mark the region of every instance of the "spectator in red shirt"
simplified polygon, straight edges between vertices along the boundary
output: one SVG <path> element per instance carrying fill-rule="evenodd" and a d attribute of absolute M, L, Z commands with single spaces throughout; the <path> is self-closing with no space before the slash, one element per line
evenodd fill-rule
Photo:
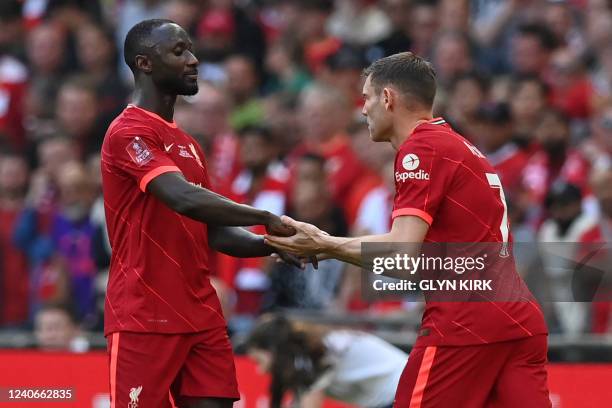
<path fill-rule="evenodd" d="M 331 87 L 318 84 L 309 88 L 302 94 L 300 106 L 300 121 L 303 138 L 303 143 L 294 150 L 289 159 L 290 165 L 293 165 L 296 158 L 301 156 L 305 152 L 312 152 L 323 156 L 326 160 L 326 165 L 332 196 L 339 205 L 344 208 L 349 192 L 358 181 L 355 175 L 362 174 L 364 168 L 352 148 L 346 130 L 350 119 L 351 109 L 350 104 L 339 90 Z"/>
<path fill-rule="evenodd" d="M 0 130 L 3 134 L 0 143 L 6 144 L 15 149 L 22 150 L 25 146 L 23 122 L 23 100 L 25 95 L 27 80 L 27 68 L 14 56 L 20 47 L 18 45 L 23 37 L 21 13 L 21 5 L 16 0 L 7 0 L 0 4 L 0 48 Z"/>
<path fill-rule="evenodd" d="M 494 104 L 481 107 L 476 116 L 477 130 L 474 141 L 494 167 L 501 180 L 505 193 L 510 197 L 517 193 L 521 183 L 521 172 L 528 160 L 528 155 L 517 146 L 512 139 L 512 124 L 509 110 L 506 104 Z"/>
<path fill-rule="evenodd" d="M 585 71 L 583 64 L 573 52 L 567 48 L 556 51 L 552 56 L 550 81 L 551 87 L 551 104 L 572 119 L 584 119 L 590 116 L 592 109 L 593 91 L 593 87 Z"/>
<path fill-rule="evenodd" d="M 28 181 L 28 168 L 24 159 L 18 155 L 5 154 L 0 159 L 0 325 L 21 325 L 28 321 L 29 309 L 29 282 L 27 258 L 18 249 L 13 242 L 13 232 L 16 221 L 23 207 Z"/>
<path fill-rule="evenodd" d="M 529 75 L 527 76 L 519 77 L 512 83 L 509 97 L 515 142 L 524 150 L 531 154 L 533 147 L 535 129 L 541 121 L 542 113 L 547 106 L 548 88 L 544 82 L 536 76 Z"/>
<path fill-rule="evenodd" d="M 552 184 L 557 180 L 562 180 L 578 187 L 585 194 L 590 165 L 580 152 L 570 146 L 570 136 L 569 121 L 567 117 L 559 111 L 550 109 L 544 113 L 536 129 L 536 137 L 540 146 L 526 164 L 522 173 L 522 183 L 529 196 L 530 201 L 536 208 L 541 207 Z"/>

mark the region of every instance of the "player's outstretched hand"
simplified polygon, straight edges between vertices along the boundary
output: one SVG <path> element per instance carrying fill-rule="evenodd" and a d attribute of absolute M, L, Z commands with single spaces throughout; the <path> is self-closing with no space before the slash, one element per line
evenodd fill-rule
<path fill-rule="evenodd" d="M 316 260 L 316 255 L 322 251 L 321 238 L 328 234 L 315 226 L 310 224 L 297 221 L 287 216 L 282 216 L 281 219 L 286 226 L 293 228 L 296 232 L 295 234 L 287 237 L 282 237 L 266 234 L 264 238 L 266 243 L 280 250 L 290 252 L 301 257 L 314 257 Z"/>
<path fill-rule="evenodd" d="M 273 214 L 270 214 L 270 218 L 265 225 L 267 234 L 282 237 L 288 237 L 293 236 L 296 232 L 295 228 L 289 225 L 284 224 L 281 220 L 281 218 Z"/>

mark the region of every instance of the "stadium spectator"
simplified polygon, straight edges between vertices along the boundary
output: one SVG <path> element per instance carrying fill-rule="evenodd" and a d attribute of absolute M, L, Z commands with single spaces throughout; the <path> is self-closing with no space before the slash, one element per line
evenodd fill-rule
<path fill-rule="evenodd" d="M 34 319 L 34 331 L 38 348 L 42 351 L 55 352 L 60 351 L 83 352 L 87 351 L 89 347 L 87 340 L 79 334 L 79 330 L 73 318 L 69 308 L 59 304 L 48 304 L 38 311 Z"/>
<path fill-rule="evenodd" d="M 612 293 L 612 283 L 609 276 L 608 267 L 611 254 L 609 244 L 612 240 L 612 168 L 596 170 L 591 178 L 591 185 L 599 203 L 600 215 L 595 225 L 583 232 L 578 241 L 584 245 L 583 252 L 592 253 L 593 249 L 598 249 L 594 260 L 588 263 L 599 269 L 591 277 L 590 286 L 592 297 L 585 299 L 587 301 L 593 301 L 591 310 L 590 327 L 592 332 L 603 334 L 612 332 L 612 306 L 609 300 Z M 601 247 L 602 242 L 607 246 Z"/>
<path fill-rule="evenodd" d="M 268 315 L 262 317 L 247 339 L 246 346 L 249 354 L 258 364 L 260 370 L 271 374 L 270 392 L 272 408 L 279 408 L 286 394 L 293 393 L 294 404 L 301 407 L 318 408 L 323 407 L 323 401 L 326 396 L 353 405 L 366 408 L 390 407 L 395 397 L 395 389 L 408 356 L 402 351 L 381 339 L 366 332 L 330 328 L 300 321 L 291 321 L 279 316 Z"/>
<path fill-rule="evenodd" d="M 218 191 L 237 202 L 248 205 L 280 216 L 286 212 L 287 202 L 286 196 L 289 177 L 288 169 L 282 163 L 277 160 L 278 154 L 277 144 L 272 135 L 266 128 L 246 127 L 240 133 L 240 157 L 244 168 L 232 181 L 227 189 L 222 188 Z M 263 294 L 269 287 L 269 280 L 267 274 L 270 263 L 268 259 L 258 258 L 235 258 L 218 253 L 217 258 L 217 276 L 235 290 L 236 300 L 233 311 L 235 321 L 239 318 L 253 320 L 260 311 Z M 262 235 L 266 230 L 261 225 L 248 228 L 254 233 Z"/>
<path fill-rule="evenodd" d="M 426 57 L 430 56 L 437 31 L 438 30 L 439 22 L 437 17 L 438 13 L 437 2 L 433 0 L 419 0 L 412 2 L 410 7 L 411 13 L 411 18 L 408 25 L 409 37 L 411 40 L 411 51 L 415 53 Z"/>
<path fill-rule="evenodd" d="M 230 123 L 233 129 L 237 131 L 247 126 L 252 126 L 261 124 L 264 114 L 262 103 L 257 96 L 260 79 L 258 75 L 254 61 L 245 55 L 232 55 L 226 59 L 225 65 L 225 69 L 227 76 L 227 89 L 231 98 L 232 108 L 230 115 Z"/>
<path fill-rule="evenodd" d="M 530 201 L 534 208 L 541 208 L 550 189 L 554 182 L 561 180 L 575 185 L 582 193 L 586 195 L 587 183 L 590 166 L 581 153 L 570 145 L 570 131 L 568 118 L 561 112 L 552 109 L 544 112 L 539 118 L 539 122 L 535 130 L 535 134 L 539 147 L 529 159 L 522 172 L 522 183 L 529 196 Z"/>
<path fill-rule="evenodd" d="M 117 72 L 117 57 L 114 45 L 113 33 L 104 27 L 93 24 L 86 24 L 80 28 L 76 34 L 77 44 L 77 58 L 85 74 L 95 87 L 97 94 L 97 116 L 103 120 L 102 126 L 107 127 L 110 122 L 123 108 L 127 102 L 128 90 L 121 80 Z"/>
<path fill-rule="evenodd" d="M 538 233 L 538 238 L 541 248 L 543 271 L 547 275 L 552 304 L 546 304 L 551 307 L 554 313 L 553 319 L 549 319 L 550 331 L 572 334 L 584 333 L 588 328 L 588 303 L 574 302 L 576 289 L 576 283 L 570 284 L 572 280 L 571 273 L 580 273 L 573 270 L 572 263 L 578 256 L 579 245 L 574 244 L 580 240 L 581 236 L 595 225 L 596 221 L 592 216 L 583 212 L 581 202 L 582 196 L 580 188 L 560 180 L 552 185 L 546 197 L 546 205 L 550 218 L 544 221 Z"/>
<path fill-rule="evenodd" d="M 26 43 L 26 48 L 30 73 L 28 82 L 30 86 L 39 89 L 36 96 L 42 100 L 37 101 L 43 112 L 42 116 L 47 117 L 52 116 L 55 98 L 59 87 L 66 74 L 65 60 L 67 53 L 66 49 L 67 39 L 66 31 L 57 23 L 47 22 L 43 22 L 28 32 Z"/>
<path fill-rule="evenodd" d="M 283 37 L 276 40 L 268 49 L 265 61 L 265 67 L 270 75 L 266 83 L 265 88 L 266 93 L 286 93 L 292 95 L 297 95 L 310 83 L 311 79 L 310 75 L 303 66 L 302 56 L 302 49 L 295 39 L 290 37 Z"/>
<path fill-rule="evenodd" d="M 21 8 L 19 2 L 13 0 L 3 1 L 0 7 L 0 25 L 2 29 L 0 33 L 0 131 L 3 135 L 0 139 L 0 145 L 22 150 L 27 147 L 24 132 L 23 102 L 25 97 L 28 77 L 28 68 L 17 58 L 23 51 L 19 45 L 20 39 L 23 35 L 23 27 L 20 14 Z"/>
<path fill-rule="evenodd" d="M 329 180 L 332 197 L 341 207 L 345 206 L 348 194 L 353 186 L 359 181 L 353 176 L 362 172 L 363 166 L 356 156 L 350 144 L 350 140 L 346 133 L 351 114 L 352 107 L 343 94 L 337 89 L 317 83 L 305 90 L 300 99 L 300 122 L 303 141 L 292 153 L 288 162 L 293 165 L 292 158 L 299 157 L 305 152 L 312 152 L 322 155 L 326 161 L 326 170 L 329 175 Z"/>
<path fill-rule="evenodd" d="M 447 102 L 444 108 L 444 117 L 452 124 L 453 128 L 463 132 L 467 138 L 473 141 L 475 134 L 474 128 L 478 111 L 480 107 L 488 102 L 489 83 L 486 77 L 478 73 L 472 71 L 461 74 L 455 77 L 449 84 Z"/>
<path fill-rule="evenodd" d="M 336 301 L 336 295 L 340 292 L 343 281 L 344 264 L 336 260 L 321 260 L 316 270 L 310 264 L 303 270 L 284 264 L 276 264 L 270 272 L 271 286 L 265 298 L 263 309 L 267 311 L 293 307 L 310 310 L 321 310 L 334 306 Z M 305 154 L 297 160 L 295 172 L 295 181 L 291 188 L 290 207 L 289 213 L 296 217 L 327 229 L 327 231 L 339 233 L 348 233 L 348 229 L 342 209 L 335 205 L 331 195 L 327 181 L 329 177 L 325 169 L 325 158 L 314 154 Z"/>
<path fill-rule="evenodd" d="M 0 325 L 19 327 L 27 323 L 29 316 L 29 280 L 27 258 L 15 245 L 13 241 L 13 231 L 18 217 L 23 208 L 28 185 L 28 167 L 23 157 L 10 154 L 5 154 L 0 157 L 0 290 Z"/>
<path fill-rule="evenodd" d="M 512 123 L 508 106 L 504 104 L 483 105 L 476 114 L 476 130 L 473 141 L 486 156 L 495 169 L 501 180 L 506 195 L 510 197 L 518 194 L 521 189 L 522 171 L 528 161 L 529 157 L 524 151 L 520 149 L 512 139 L 513 134 Z"/>
<path fill-rule="evenodd" d="M 557 46 L 554 36 L 545 25 L 535 24 L 523 24 L 519 26 L 512 39 L 510 59 L 512 66 L 512 71 L 518 75 L 535 75 L 545 80 L 547 76 L 547 71 L 551 54 Z"/>
<path fill-rule="evenodd" d="M 511 85 L 509 100 L 513 124 L 514 138 L 515 142 L 524 150 L 531 154 L 534 147 L 535 130 L 540 121 L 543 110 L 547 107 L 548 92 L 548 88 L 541 80 L 534 76 L 518 77 Z"/>
<path fill-rule="evenodd" d="M 94 84 L 84 77 L 74 77 L 65 81 L 59 89 L 56 104 L 56 119 L 60 133 L 68 137 L 75 147 L 79 156 L 83 160 L 91 154 L 99 153 L 104 135 L 104 125 L 107 121 L 99 122 L 99 100 Z"/>

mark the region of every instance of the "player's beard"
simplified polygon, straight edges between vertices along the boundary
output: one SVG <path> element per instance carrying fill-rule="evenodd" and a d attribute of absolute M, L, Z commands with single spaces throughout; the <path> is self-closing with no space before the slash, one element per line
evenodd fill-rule
<path fill-rule="evenodd" d="M 159 80 L 156 84 L 163 93 L 174 95 L 187 95 L 185 96 L 195 95 L 198 91 L 198 85 L 197 81 L 189 82 L 185 79 L 179 78 L 172 78 L 174 79 L 166 78 L 168 79 Z"/>

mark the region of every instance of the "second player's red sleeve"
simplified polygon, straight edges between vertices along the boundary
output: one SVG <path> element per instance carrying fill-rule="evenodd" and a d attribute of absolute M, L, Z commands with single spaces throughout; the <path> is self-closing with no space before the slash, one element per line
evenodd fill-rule
<path fill-rule="evenodd" d="M 410 215 L 419 217 L 431 225 L 449 184 L 454 168 L 453 164 L 442 159 L 436 149 L 425 141 L 420 138 L 416 140 L 410 140 L 400 148 L 395 160 L 395 187 L 396 191 L 392 215 L 393 219 L 400 216 Z"/>
<path fill-rule="evenodd" d="M 165 154 L 164 150 L 163 143 L 152 128 L 139 127 L 127 130 L 121 129 L 109 135 L 110 139 L 110 156 L 114 168 L 123 173 L 133 178 L 138 185 L 141 191 L 145 192 L 149 182 L 159 175 L 169 172 L 180 172 L 180 170 L 169 156 Z"/>

